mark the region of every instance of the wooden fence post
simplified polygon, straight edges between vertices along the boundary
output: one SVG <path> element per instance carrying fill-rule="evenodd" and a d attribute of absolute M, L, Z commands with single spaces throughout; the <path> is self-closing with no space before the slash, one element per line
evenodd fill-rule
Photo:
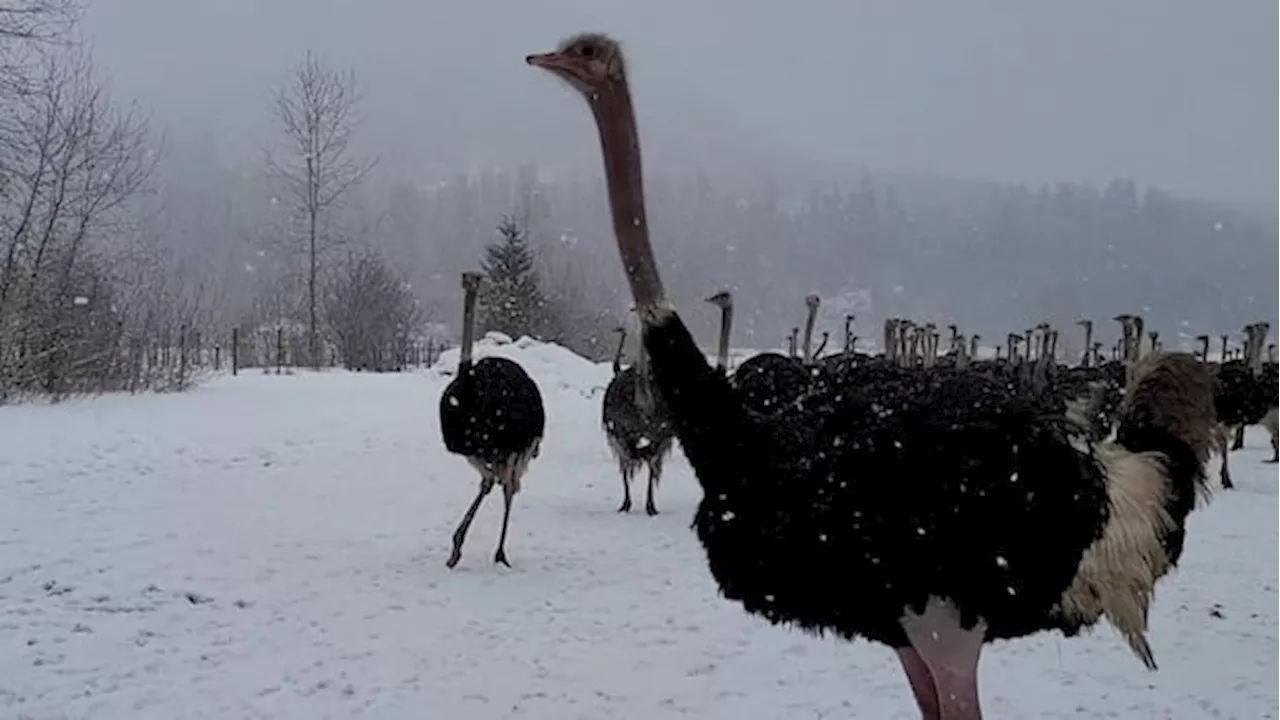
<path fill-rule="evenodd" d="M 179 349 L 178 378 L 178 389 L 181 389 L 186 380 L 187 362 L 187 326 L 180 326 Z"/>

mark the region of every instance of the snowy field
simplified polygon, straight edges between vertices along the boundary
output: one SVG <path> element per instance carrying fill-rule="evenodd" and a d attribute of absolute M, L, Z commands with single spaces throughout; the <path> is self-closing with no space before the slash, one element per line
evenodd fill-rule
<path fill-rule="evenodd" d="M 693 477 L 677 449 L 658 498 L 661 516 L 619 515 L 620 482 L 600 428 L 600 400 L 610 372 L 553 346 L 498 347 L 521 361 L 541 387 L 549 414 L 547 436 L 513 512 L 509 570 L 491 563 L 502 507 L 495 492 L 475 523 L 458 570 L 445 569 L 451 531 L 475 491 L 476 474 L 441 446 L 437 401 L 449 375 L 438 371 L 386 376 L 347 374 L 218 377 L 186 395 L 104 397 L 60 405 L 0 408 L 0 718 L 104 718 L 173 720 L 189 718 L 368 718 L 717 719 L 918 718 L 905 680 L 891 651 L 871 644 L 820 640 L 755 620 L 719 597 L 689 524 L 698 494 Z M 990 718 L 1275 718 L 1277 705 L 1277 478 L 1263 430 L 1254 429 L 1232 460 L 1238 487 L 1192 515 L 1182 569 L 1159 586 L 1150 635 L 1161 671 L 1149 674 L 1107 626 L 1070 641 L 1053 634 L 989 647 L 982 669 L 984 703 Z"/>

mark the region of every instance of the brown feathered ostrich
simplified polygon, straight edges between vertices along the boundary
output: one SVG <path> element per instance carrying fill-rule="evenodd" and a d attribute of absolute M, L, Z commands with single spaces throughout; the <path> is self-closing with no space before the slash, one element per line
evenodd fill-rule
<path fill-rule="evenodd" d="M 580 92 L 594 114 L 600 136 L 614 232 L 649 354 L 655 385 L 669 405 L 676 433 L 704 492 L 693 524 L 723 596 L 773 623 L 875 640 L 896 649 L 924 717 L 936 720 L 979 720 L 977 665 L 983 643 L 1055 629 L 1071 635 L 1107 616 L 1149 668 L 1155 664 L 1144 634 L 1154 583 L 1179 560 L 1184 540 L 1183 523 L 1203 485 L 1203 463 L 1211 447 L 1212 389 L 1205 367 L 1186 354 L 1156 355 L 1134 366 L 1115 442 L 1095 444 L 1074 434 L 1062 411 L 983 373 L 944 367 L 909 368 L 874 362 L 823 374 L 799 400 L 773 416 L 749 411 L 701 350 L 665 295 L 648 234 L 638 134 L 621 50 L 606 36 L 590 34 L 567 39 L 556 51 L 527 57 L 528 63 L 554 73 Z"/>

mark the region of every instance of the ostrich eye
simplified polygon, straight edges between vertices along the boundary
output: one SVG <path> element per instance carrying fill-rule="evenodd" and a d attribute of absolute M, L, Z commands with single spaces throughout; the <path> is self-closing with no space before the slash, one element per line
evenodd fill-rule
<path fill-rule="evenodd" d="M 595 46 L 588 44 L 580 46 L 578 53 L 582 58 L 591 58 L 595 56 Z"/>

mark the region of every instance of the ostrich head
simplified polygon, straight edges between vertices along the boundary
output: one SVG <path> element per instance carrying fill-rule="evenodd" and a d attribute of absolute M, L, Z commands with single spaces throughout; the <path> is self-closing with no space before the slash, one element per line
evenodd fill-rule
<path fill-rule="evenodd" d="M 563 40 L 555 51 L 526 56 L 526 62 L 530 65 L 544 69 L 561 78 L 592 102 L 597 96 L 609 94 L 623 86 L 626 78 L 624 61 L 617 42 L 602 34 L 584 33 Z"/>
<path fill-rule="evenodd" d="M 805 301 L 806 307 L 811 310 L 816 310 L 819 308 L 821 300 L 817 294 L 811 294 L 805 297 Z"/>
<path fill-rule="evenodd" d="M 469 294 L 478 293 L 484 278 L 483 273 L 472 271 L 468 271 L 461 274 L 461 282 L 463 290 Z"/>
<path fill-rule="evenodd" d="M 1088 319 L 1083 319 L 1078 321 L 1077 320 L 1077 324 L 1083 327 L 1087 330 L 1092 329 L 1093 324 L 1092 320 Z"/>
<path fill-rule="evenodd" d="M 718 307 L 722 310 L 726 308 L 732 307 L 732 296 L 730 292 L 726 290 L 722 290 L 705 299 L 705 301 Z"/>
<path fill-rule="evenodd" d="M 620 325 L 616 326 L 611 331 L 620 335 L 624 335 L 628 332 L 625 326 Z"/>
<path fill-rule="evenodd" d="M 601 139 L 613 229 L 623 267 L 642 323 L 649 323 L 671 311 L 650 242 L 644 198 L 638 133 L 621 50 L 617 42 L 605 35 L 588 33 L 574 36 L 562 42 L 555 51 L 526 56 L 526 62 L 531 66 L 541 68 L 565 81 L 585 99 L 594 116 Z"/>

